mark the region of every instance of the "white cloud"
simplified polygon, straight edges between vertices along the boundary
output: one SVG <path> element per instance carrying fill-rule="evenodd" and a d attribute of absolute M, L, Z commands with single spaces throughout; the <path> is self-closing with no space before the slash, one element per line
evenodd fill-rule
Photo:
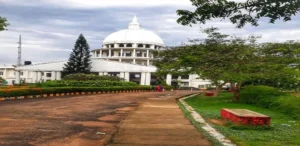
<path fill-rule="evenodd" d="M 170 6 L 178 6 L 182 7 L 191 6 L 191 4 L 190 0 L 2 0 L 2 3 L 12 5 L 33 6 L 37 6 L 42 4 L 47 5 L 57 6 L 66 8 L 85 9 L 108 8 L 109 7 L 136 7 L 140 8 L 147 7 Z"/>

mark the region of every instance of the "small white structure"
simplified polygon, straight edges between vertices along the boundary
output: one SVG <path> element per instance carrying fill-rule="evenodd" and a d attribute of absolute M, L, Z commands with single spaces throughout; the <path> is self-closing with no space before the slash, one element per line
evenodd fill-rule
<path fill-rule="evenodd" d="M 0 77 L 1 77 L 6 80 L 8 85 L 10 85 L 14 84 L 15 80 L 15 72 L 14 68 L 15 70 L 14 66 L 10 66 L 9 64 L 9 66 L 5 65 L 1 66 L 0 67 Z"/>
<path fill-rule="evenodd" d="M 127 29 L 115 32 L 106 37 L 103 42 L 102 48 L 98 49 L 92 50 L 92 66 L 91 73 L 102 75 L 117 76 L 123 78 L 127 81 L 131 81 L 139 83 L 141 85 L 148 85 L 155 84 L 156 78 L 154 74 L 156 71 L 156 67 L 152 65 L 153 63 L 153 51 L 164 49 L 165 46 L 163 40 L 158 35 L 151 31 L 142 28 L 135 16 Z M 22 66 L 16 67 L 16 83 L 20 83 L 21 78 L 18 74 L 22 72 L 26 74 L 23 78 L 27 83 L 33 83 L 51 80 L 61 80 L 61 73 L 66 62 L 65 60 L 61 62 L 56 62 Z M 169 85 L 179 80 L 182 86 L 186 86 L 200 88 L 204 88 L 212 83 L 208 81 L 199 80 L 197 75 L 190 75 L 178 77 L 169 75 L 167 75 L 166 80 Z"/>

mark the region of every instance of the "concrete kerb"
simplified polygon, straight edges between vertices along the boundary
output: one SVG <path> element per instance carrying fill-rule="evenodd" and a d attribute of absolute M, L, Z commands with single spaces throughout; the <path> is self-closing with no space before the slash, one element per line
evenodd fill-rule
<path fill-rule="evenodd" d="M 205 130 L 209 135 L 213 137 L 217 140 L 222 144 L 225 146 L 237 146 L 228 139 L 222 134 L 215 129 L 206 122 L 201 115 L 200 115 L 190 106 L 185 102 L 185 98 L 186 99 L 196 96 L 198 94 L 195 94 L 185 97 L 179 99 L 179 101 L 191 115 L 195 121 L 200 123 L 201 124 L 201 128 Z"/>

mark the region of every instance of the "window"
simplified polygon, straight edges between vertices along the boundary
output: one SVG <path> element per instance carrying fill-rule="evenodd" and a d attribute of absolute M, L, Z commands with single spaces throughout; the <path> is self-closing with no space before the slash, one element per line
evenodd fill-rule
<path fill-rule="evenodd" d="M 124 47 L 124 44 L 119 44 L 119 47 Z"/>
<path fill-rule="evenodd" d="M 20 74 L 22 77 L 24 73 L 22 72 Z"/>
<path fill-rule="evenodd" d="M 127 44 L 126 47 L 132 47 L 132 44 Z"/>
<path fill-rule="evenodd" d="M 202 88 L 206 88 L 206 86 L 204 85 L 200 85 L 197 87 Z"/>
<path fill-rule="evenodd" d="M 46 77 L 51 77 L 53 75 L 50 73 L 46 73 Z"/>
<path fill-rule="evenodd" d="M 189 79 L 189 75 L 184 75 L 180 77 L 182 78 L 180 79 Z"/>
<path fill-rule="evenodd" d="M 172 79 L 178 79 L 178 76 L 172 76 Z"/>
<path fill-rule="evenodd" d="M 131 57 L 132 56 L 131 52 L 125 52 L 125 56 L 127 57 Z"/>
<path fill-rule="evenodd" d="M 189 82 L 183 82 L 180 84 L 184 87 L 188 87 L 189 86 Z"/>
<path fill-rule="evenodd" d="M 108 72 L 108 74 L 106 75 L 111 76 L 120 76 L 120 72 Z"/>
<path fill-rule="evenodd" d="M 147 43 L 146 48 L 150 48 L 150 44 L 149 46 Z"/>
<path fill-rule="evenodd" d="M 138 44 L 138 48 L 143 48 L 143 44 Z"/>
<path fill-rule="evenodd" d="M 111 46 L 110 44 L 110 48 L 114 48 L 114 47 L 113 43 Z"/>
<path fill-rule="evenodd" d="M 142 52 L 138 51 L 137 53 L 137 57 L 142 57 Z"/>
<path fill-rule="evenodd" d="M 3 72 L 0 72 L 0 75 L 3 75 Z"/>

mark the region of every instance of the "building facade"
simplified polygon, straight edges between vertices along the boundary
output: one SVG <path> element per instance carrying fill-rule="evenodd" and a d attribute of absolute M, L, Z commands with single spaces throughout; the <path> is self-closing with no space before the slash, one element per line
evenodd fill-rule
<path fill-rule="evenodd" d="M 156 78 L 154 74 L 156 71 L 156 67 L 152 65 L 153 63 L 153 51 L 158 50 L 162 50 L 165 46 L 163 40 L 158 35 L 151 31 L 142 28 L 135 16 L 127 29 L 115 32 L 109 35 L 104 39 L 102 47 L 99 49 L 92 50 L 92 62 L 91 66 L 92 66 L 91 72 L 95 74 L 101 75 L 118 76 L 125 79 L 127 81 L 135 82 L 141 85 L 148 85 L 155 84 Z M 61 80 L 61 73 L 66 62 L 65 60 L 60 62 L 55 62 L 20 66 L 15 68 L 15 83 L 19 83 L 24 80 L 27 83 L 33 83 L 51 80 Z M 166 80 L 167 84 L 171 85 L 179 81 L 182 86 L 186 86 L 200 88 L 204 88 L 210 84 L 210 82 L 205 80 L 201 80 L 195 75 L 177 76 L 167 75 Z"/>

